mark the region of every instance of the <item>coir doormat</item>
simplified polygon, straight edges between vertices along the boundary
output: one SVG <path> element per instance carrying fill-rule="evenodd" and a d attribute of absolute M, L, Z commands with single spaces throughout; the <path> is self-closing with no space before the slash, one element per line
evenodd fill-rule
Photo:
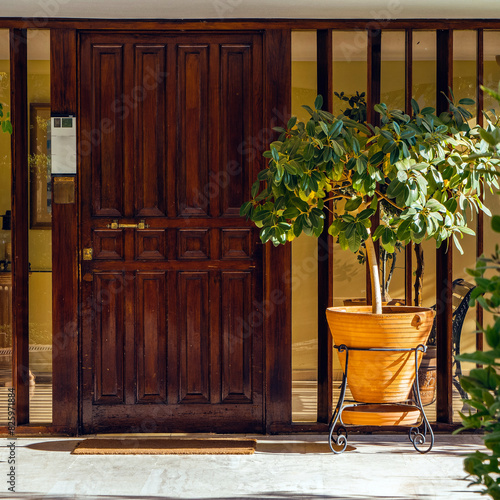
<path fill-rule="evenodd" d="M 114 438 L 89 438 L 77 444 L 72 453 L 79 455 L 166 455 L 173 454 L 178 455 L 199 454 L 222 455 L 226 454 L 237 455 L 247 455 L 255 453 L 256 440 L 252 439 L 186 439 L 164 438 L 128 438 L 124 439 Z"/>

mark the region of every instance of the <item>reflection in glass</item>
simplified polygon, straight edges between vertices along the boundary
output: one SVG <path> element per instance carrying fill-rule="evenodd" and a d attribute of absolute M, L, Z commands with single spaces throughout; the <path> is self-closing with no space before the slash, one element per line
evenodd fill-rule
<path fill-rule="evenodd" d="M 382 31 L 381 61 L 381 102 L 386 103 L 389 109 L 397 109 L 404 110 L 405 106 L 405 31 Z"/>
<path fill-rule="evenodd" d="M 10 233 L 11 227 L 10 213 L 11 209 L 11 139 L 9 123 L 10 107 L 10 79 L 9 30 L 0 30 L 0 116 L 0 175 L 0 293 L 0 425 L 7 425 L 7 411 L 8 405 L 7 398 L 9 390 L 12 386 L 12 281 L 11 270 L 12 250 Z"/>
<path fill-rule="evenodd" d="M 477 40 L 477 32 L 474 30 L 463 31 L 455 30 L 453 33 L 453 92 L 456 103 L 463 98 L 467 98 L 476 100 L 477 82 L 477 66 L 476 62 Z M 470 106 L 463 106 L 476 118 L 477 109 L 475 104 Z M 475 118 L 468 121 L 472 127 L 477 123 Z"/>
<path fill-rule="evenodd" d="M 386 103 L 389 109 L 399 109 L 404 110 L 405 106 L 405 31 L 382 31 L 381 60 L 381 102 Z M 403 303 L 405 296 L 405 248 L 399 244 L 393 254 L 388 254 L 381 246 L 380 255 L 381 282 L 385 293 L 385 301 L 390 302 L 395 299 L 398 303 Z M 382 219 L 390 218 L 390 214 L 381 213 Z"/>
<path fill-rule="evenodd" d="M 31 272 L 29 278 L 29 347 L 31 380 L 30 399 L 30 423 L 51 423 L 52 419 L 52 276 L 51 228 L 50 158 L 50 30 L 28 30 L 28 91 L 30 152 L 29 150 L 30 200 L 29 258 Z"/>
<path fill-rule="evenodd" d="M 317 377 L 318 337 L 317 295 L 318 291 L 317 238 L 302 235 L 292 242 L 292 383 L 292 421 L 317 421 Z M 292 33 L 292 113 L 302 120 L 308 121 L 309 114 L 301 106 L 305 104 L 313 107 L 317 91 L 317 74 L 316 31 L 297 31 Z"/>
<path fill-rule="evenodd" d="M 339 99 L 339 96 L 346 98 L 362 96 L 361 102 L 365 100 L 367 87 L 367 48 L 368 40 L 366 31 L 334 31 L 332 35 L 333 53 L 333 89 L 338 96 L 334 96 L 333 103 L 334 114 L 348 113 L 351 108 L 348 101 Z M 366 293 L 366 277 L 365 266 L 360 262 L 364 257 L 355 255 L 348 251 L 343 251 L 337 241 L 333 243 L 333 306 L 344 306 L 344 301 L 357 300 L 364 300 Z M 339 396 L 339 388 L 343 373 L 336 351 L 333 355 L 333 401 L 335 406 Z M 354 103 L 354 119 L 361 116 L 358 103 Z M 338 203 L 336 210 L 343 211 L 343 203 Z M 349 390 L 346 397 L 350 397 Z"/>
<path fill-rule="evenodd" d="M 336 94 L 346 97 L 350 97 L 365 94 L 367 89 L 367 65 L 366 60 L 368 39 L 367 38 L 367 31 L 335 31 L 332 33 L 333 55 L 333 88 L 335 93 L 333 101 L 333 111 L 335 115 L 341 114 L 349 107 L 348 102 L 339 98 Z"/>
<path fill-rule="evenodd" d="M 484 76 L 483 80 L 486 87 L 498 90 L 500 79 L 500 31 L 495 31 L 485 30 L 483 34 L 484 38 Z M 484 95 L 484 110 L 488 110 L 493 109 L 498 115 L 500 111 L 498 102 L 486 93 Z"/>
<path fill-rule="evenodd" d="M 421 109 L 427 106 L 435 107 L 436 103 L 436 31 L 413 31 L 413 81 L 412 96 L 418 103 Z"/>
<path fill-rule="evenodd" d="M 476 31 L 457 31 L 453 32 L 453 56 L 454 60 L 453 71 L 453 90 L 456 102 L 464 98 L 476 99 L 477 81 L 476 82 L 477 68 L 476 60 L 477 38 Z M 466 269 L 475 267 L 476 257 L 476 236 L 466 235 L 459 241 L 465 253 L 461 254 L 458 250 L 454 249 L 453 260 L 453 281 L 461 278 L 468 282 L 473 283 L 473 278 L 467 274 Z M 460 352 L 472 352 L 476 350 L 476 308 L 469 308 L 462 327 L 460 337 Z M 461 395 L 454 385 L 453 390 L 453 398 L 454 420 L 458 422 L 460 418 L 457 412 L 468 409 L 461 401 Z M 474 126 L 476 122 L 476 106 L 463 106 L 475 116 L 469 122 L 470 126 Z M 475 366 L 467 363 L 461 363 L 462 374 L 467 374 Z M 474 217 L 470 222 L 470 226 L 474 228 L 478 216 L 474 213 Z M 454 334 L 456 337 L 459 331 L 456 318 Z M 454 306 L 458 306 L 460 299 L 457 293 Z M 455 365 L 452 370 L 454 376 L 458 373 Z M 465 289 L 459 287 L 456 291 L 465 293 Z"/>

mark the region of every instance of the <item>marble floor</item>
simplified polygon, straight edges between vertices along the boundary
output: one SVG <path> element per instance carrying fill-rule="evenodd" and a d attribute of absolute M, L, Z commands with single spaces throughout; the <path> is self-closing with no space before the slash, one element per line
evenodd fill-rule
<path fill-rule="evenodd" d="M 9 438 L 1 441 L 0 474 L 0 498 L 63 499 L 160 499 L 253 499 L 257 500 L 286 499 L 448 499 L 471 500 L 480 498 L 468 485 L 463 468 L 464 455 L 481 448 L 481 438 L 476 435 L 437 435 L 435 446 L 429 454 L 421 455 L 414 450 L 406 435 L 350 435 L 349 447 L 343 455 L 334 455 L 330 452 L 324 435 L 295 435 L 291 436 L 255 436 L 258 441 L 255 455 L 245 456 L 216 455 L 210 456 L 191 455 L 177 456 L 91 456 L 71 455 L 71 449 L 83 438 L 18 438 L 15 442 L 15 492 L 8 492 L 8 472 Z"/>

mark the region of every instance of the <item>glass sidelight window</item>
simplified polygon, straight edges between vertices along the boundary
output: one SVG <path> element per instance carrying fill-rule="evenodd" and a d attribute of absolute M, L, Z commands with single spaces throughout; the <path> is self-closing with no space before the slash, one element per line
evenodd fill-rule
<path fill-rule="evenodd" d="M 52 420 L 52 283 L 50 150 L 50 30 L 0 30 L 0 284 L 0 425 L 7 425 L 9 395 L 15 395 L 16 425 L 31 424 L 50 424 Z M 12 39 L 19 44 L 20 50 L 15 52 L 15 61 L 9 61 Z M 12 175 L 15 168 L 16 179 L 26 179 L 26 183 L 18 181 L 13 190 Z M 11 79 L 15 76 L 17 84 L 11 95 Z M 14 368 L 18 376 L 17 383 L 12 377 Z M 16 72 L 10 74 L 11 63 L 16 67 Z M 12 156 L 11 137 L 16 155 Z M 18 318 L 14 325 L 13 316 L 14 310 Z M 23 147 L 25 138 L 28 146 L 27 151 Z M 20 83 L 26 77 L 26 87 Z M 26 120 L 22 119 L 26 109 Z M 14 350 L 18 354 L 13 358 Z"/>
<path fill-rule="evenodd" d="M 30 423 L 45 424 L 52 422 L 52 289 L 51 210 L 52 193 L 51 186 L 50 149 L 50 30 L 27 30 L 28 50 L 28 84 L 29 156 L 28 160 L 29 176 L 29 280 L 29 354 L 30 376 Z"/>
<path fill-rule="evenodd" d="M 8 400 L 9 390 L 12 386 L 12 278 L 11 269 L 12 251 L 10 230 L 11 218 L 11 156 L 10 109 L 10 75 L 9 30 L 0 30 L 0 166 L 0 299 L 0 425 L 7 425 Z"/>
<path fill-rule="evenodd" d="M 303 234 L 292 242 L 292 404 L 292 421 L 317 421 L 317 394 L 318 340 L 317 335 L 318 313 L 318 284 L 317 239 Z M 307 122 L 309 114 L 301 106 L 305 104 L 313 107 L 317 91 L 317 72 L 316 31 L 311 31 L 292 32 L 292 113 L 300 119 Z"/>

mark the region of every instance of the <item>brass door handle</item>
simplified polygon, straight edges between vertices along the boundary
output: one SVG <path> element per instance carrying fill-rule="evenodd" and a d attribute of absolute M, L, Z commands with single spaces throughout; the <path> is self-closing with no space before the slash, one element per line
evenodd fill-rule
<path fill-rule="evenodd" d="M 115 229 L 124 229 L 128 228 L 139 229 L 145 229 L 151 227 L 147 224 L 146 223 L 144 219 L 138 223 L 132 224 L 134 223 L 128 224 L 121 224 L 117 221 L 119 220 L 114 220 L 111 224 L 107 224 L 106 228 Z"/>

